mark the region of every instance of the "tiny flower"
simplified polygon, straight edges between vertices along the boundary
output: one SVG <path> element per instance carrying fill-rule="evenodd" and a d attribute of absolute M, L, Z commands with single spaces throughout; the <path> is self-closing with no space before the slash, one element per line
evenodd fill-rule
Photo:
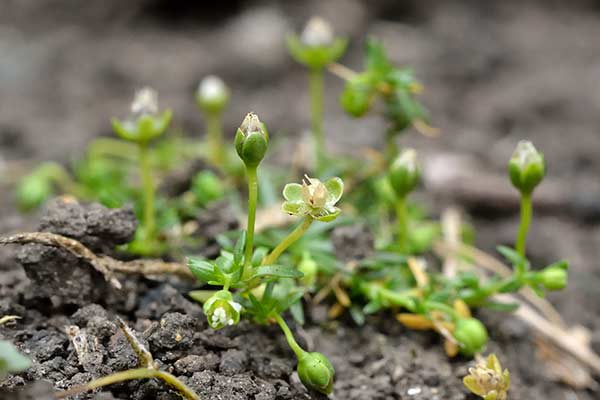
<path fill-rule="evenodd" d="M 158 111 L 158 93 L 153 89 L 149 87 L 144 87 L 136 92 L 130 108 L 132 113 L 137 115 L 148 114 L 156 114 Z"/>
<path fill-rule="evenodd" d="M 417 154 L 415 150 L 410 148 L 402 151 L 392 164 L 388 173 L 388 177 L 390 184 L 398 197 L 403 198 L 411 192 L 418 185 L 420 178 L 420 171 L 417 160 Z"/>
<path fill-rule="evenodd" d="M 214 75 L 209 75 L 202 80 L 199 85 L 196 94 L 196 99 L 199 107 L 206 112 L 219 112 L 225 107 L 229 100 L 229 91 L 222 79 Z"/>
<path fill-rule="evenodd" d="M 263 123 L 259 119 L 257 115 L 253 113 L 248 113 L 237 131 L 234 141 L 236 150 L 239 156 L 247 167 L 257 167 L 264 157 L 266 153 L 268 145 L 268 134 Z"/>
<path fill-rule="evenodd" d="M 240 314 L 242 307 L 239 303 L 235 302 L 230 292 L 226 290 L 222 290 L 217 292 L 204 303 L 203 309 L 206 316 L 211 327 L 216 330 L 220 329 L 226 326 L 234 325 L 238 323 L 240 318 Z"/>
<path fill-rule="evenodd" d="M 313 47 L 331 45 L 334 39 L 333 29 L 330 23 L 321 17 L 315 16 L 310 18 L 300 36 L 300 41 L 305 45 Z"/>
<path fill-rule="evenodd" d="M 310 216 L 315 219 L 320 221 L 327 222 L 334 220 L 339 214 L 341 210 L 335 206 L 341 197 L 343 192 L 343 181 L 339 178 L 335 177 L 328 180 L 324 183 L 317 179 L 306 176 L 302 184 L 292 183 L 286 185 L 283 191 L 283 195 L 286 200 L 282 206 L 282 210 L 290 215 L 303 216 Z"/>
<path fill-rule="evenodd" d="M 541 181 L 545 174 L 545 164 L 543 154 L 537 151 L 533 144 L 529 141 L 520 141 L 517 146 L 508 164 L 510 178 L 513 185 L 520 191 L 525 194 L 530 194 L 533 190 Z"/>
<path fill-rule="evenodd" d="M 507 369 L 502 370 L 502 367 L 495 354 L 490 354 L 486 360 L 480 360 L 475 367 L 469 368 L 469 375 L 463 378 L 463 382 L 466 388 L 474 394 L 481 397 L 486 400 L 505 400 L 510 386 L 510 375 Z"/>
<path fill-rule="evenodd" d="M 302 383 L 308 388 L 328 395 L 332 392 L 335 372 L 333 367 L 327 357 L 320 353 L 316 352 L 307 352 L 298 359 L 297 372 Z"/>
<path fill-rule="evenodd" d="M 330 24 L 322 18 L 318 17 L 313 17 L 308 22 L 300 35 L 290 34 L 287 39 L 288 50 L 295 60 L 309 68 L 319 70 L 339 59 L 345 51 L 347 44 L 347 40 L 342 38 L 336 37 Z"/>
<path fill-rule="evenodd" d="M 130 107 L 131 115 L 123 121 L 116 118 L 111 119 L 113 129 L 118 135 L 124 139 L 140 143 L 145 143 L 156 137 L 161 135 L 167 129 L 172 117 L 172 113 L 169 109 L 161 113 L 158 112 L 158 96 L 156 91 L 148 87 L 146 87 L 136 92 Z"/>
<path fill-rule="evenodd" d="M 487 331 L 484 325 L 476 318 L 462 318 L 457 321 L 454 330 L 453 334 L 460 346 L 461 353 L 468 355 L 472 355 L 483 351 L 487 343 L 488 337 Z"/>

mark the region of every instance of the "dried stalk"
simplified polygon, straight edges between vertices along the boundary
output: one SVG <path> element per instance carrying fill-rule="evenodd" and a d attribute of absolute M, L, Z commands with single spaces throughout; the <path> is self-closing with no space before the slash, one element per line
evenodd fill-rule
<path fill-rule="evenodd" d="M 102 387 L 130 380 L 155 378 L 160 379 L 176 391 L 184 398 L 188 400 L 200 400 L 199 396 L 172 374 L 159 370 L 157 364 L 153 359 L 152 355 L 146 348 L 137 338 L 129 327 L 119 317 L 118 324 L 126 338 L 138 357 L 140 368 L 132 369 L 115 373 L 69 389 L 68 390 L 55 393 L 54 397 L 58 399 L 62 399 Z"/>
<path fill-rule="evenodd" d="M 146 276 L 155 275 L 173 274 L 188 279 L 193 279 L 193 276 L 189 270 L 184 264 L 176 263 L 169 263 L 161 260 L 149 259 L 144 259 L 129 261 L 121 261 L 105 255 L 97 255 L 79 241 L 61 235 L 45 232 L 32 232 L 28 233 L 21 233 L 6 237 L 0 237 L 0 245 L 13 244 L 26 244 L 33 243 L 65 249 L 76 257 L 85 261 L 104 276 L 105 279 L 114 287 L 119 289 L 123 286 L 114 276 L 115 272 L 130 274 L 141 274 Z"/>

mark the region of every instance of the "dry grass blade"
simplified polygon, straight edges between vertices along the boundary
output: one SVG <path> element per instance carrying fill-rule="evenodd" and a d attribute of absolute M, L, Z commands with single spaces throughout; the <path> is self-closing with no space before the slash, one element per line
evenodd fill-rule
<path fill-rule="evenodd" d="M 515 316 L 523 320 L 548 344 L 546 348 L 555 347 L 555 353 L 561 351 L 571 356 L 572 362 L 579 362 L 579 369 L 591 368 L 596 374 L 600 374 L 600 357 L 591 349 L 587 340 L 583 340 L 581 332 L 577 329 L 568 329 L 555 309 L 545 300 L 538 297 L 529 290 L 522 290 L 521 294 L 541 311 L 539 312 L 516 296 L 507 294 L 497 295 L 493 297 L 502 302 L 520 304 L 519 308 L 515 312 Z M 449 240 L 446 235 L 446 240 L 435 244 L 434 249 L 439 256 L 445 259 L 449 257 L 464 257 L 472 260 L 472 266 L 476 265 L 503 276 L 509 275 L 512 271 L 500 261 L 488 254 L 476 248 L 464 244 L 457 238 Z M 586 375 L 581 373 L 576 376 L 572 374 L 561 375 L 564 381 L 582 384 Z M 559 368 L 553 370 L 558 373 L 571 369 L 565 363 Z M 588 387 L 593 384 L 593 380 L 584 381 Z M 460 223 L 460 219 L 453 219 L 452 223 Z M 560 362 L 560 358 L 556 358 L 557 362 Z M 451 231 L 457 232 L 456 228 Z"/>
<path fill-rule="evenodd" d="M 15 235 L 4 237 L 0 237 L 0 245 L 13 244 L 26 244 L 33 243 L 65 249 L 75 256 L 87 262 L 99 272 L 103 275 L 105 279 L 117 288 L 121 288 L 121 284 L 114 276 L 115 272 L 130 274 L 141 274 L 146 276 L 157 275 L 172 274 L 193 280 L 193 276 L 185 265 L 178 263 L 169 263 L 158 260 L 136 260 L 125 262 L 103 255 L 97 255 L 79 241 L 61 235 L 45 232 L 31 232 L 29 233 L 20 233 Z"/>

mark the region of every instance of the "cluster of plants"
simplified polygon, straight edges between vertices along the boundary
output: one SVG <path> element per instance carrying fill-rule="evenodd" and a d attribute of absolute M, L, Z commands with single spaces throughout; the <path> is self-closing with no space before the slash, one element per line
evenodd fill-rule
<path fill-rule="evenodd" d="M 302 349 L 285 319 L 287 312 L 298 325 L 305 322 L 304 307 L 314 298 L 329 298 L 331 318 L 347 312 L 357 324 L 364 324 L 370 314 L 392 311 L 399 322 L 411 329 L 434 330 L 444 337 L 447 355 L 476 356 L 485 351 L 488 338 L 486 326 L 471 313 L 473 309 L 485 307 L 503 311 L 513 311 L 517 305 L 497 301 L 494 296 L 530 287 L 541 297 L 548 291 L 565 288 L 568 264 L 563 260 L 542 268 L 533 268 L 526 256 L 526 241 L 532 214 L 532 194 L 545 175 L 545 160 L 530 142 L 520 141 L 508 163 L 509 179 L 521 195 L 521 218 L 514 248 L 499 246 L 498 251 L 513 267 L 511 276 L 483 276 L 473 269 L 461 270 L 451 277 L 444 274 L 431 256 L 433 243 L 441 238 L 440 222 L 430 219 L 426 210 L 409 199 L 420 183 L 421 169 L 416 150 L 399 146 L 400 136 L 414 128 L 427 134 L 436 132 L 428 123 L 429 115 L 417 97 L 422 88 L 411 69 L 394 66 L 381 42 L 371 37 L 366 44 L 364 71 L 355 72 L 335 62 L 345 53 L 347 39 L 335 36 L 326 21 L 312 18 L 301 35 L 289 35 L 288 45 L 291 56 L 308 69 L 315 162 L 299 183 L 286 183 L 274 172 L 263 175 L 270 140 L 266 125 L 253 113 L 249 113 L 237 129 L 232 147 L 224 139 L 220 122 L 231 92 L 218 77 L 208 77 L 200 84 L 196 98 L 206 120 L 206 142 L 188 138 L 168 132 L 173 113 L 169 110 L 159 111 L 155 92 L 148 88 L 137 93 L 128 118 L 112 120 L 112 127 L 120 139 L 101 138 L 92 143 L 86 156 L 73 165 L 70 173 L 56 164 L 45 164 L 22 180 L 17 194 L 23 209 L 33 209 L 58 190 L 88 200 L 97 200 L 112 208 L 133 202 L 141 222 L 136 239 L 124 250 L 141 255 L 181 254 L 176 245 L 196 243 L 204 239 L 187 235 L 182 226 L 214 201 L 226 198 L 233 204 L 243 204 L 242 198 L 247 195 L 246 228 L 217 237 L 222 248 L 216 260 L 192 254 L 186 261 L 201 286 L 188 295 L 200 303 L 213 330 L 238 324 L 243 317 L 260 324 L 278 324 L 297 359 L 297 373 L 306 387 L 327 394 L 333 392 L 334 368 L 324 354 Z M 386 122 L 385 146 L 374 159 L 358 161 L 336 155 L 326 149 L 323 121 L 324 74 L 327 69 L 347 80 L 339 104 L 355 119 L 373 110 L 379 110 Z M 345 264 L 337 257 L 329 234 L 334 227 L 364 223 L 374 232 L 376 248 L 372 256 Z M 464 382 L 476 394 L 488 400 L 505 398 L 510 380 L 494 355 L 487 358 Z M 169 199 L 157 191 L 157 180 L 194 159 L 202 159 L 208 168 L 197 173 L 184 193 Z M 272 227 L 256 232 L 257 211 L 278 196 L 273 188 L 283 188 L 281 211 L 298 220 L 293 228 Z M 467 242 L 474 240 L 471 227 L 461 226 L 461 239 Z M 139 186 L 130 185 L 137 175 Z M 486 379 L 493 373 L 498 379 Z"/>

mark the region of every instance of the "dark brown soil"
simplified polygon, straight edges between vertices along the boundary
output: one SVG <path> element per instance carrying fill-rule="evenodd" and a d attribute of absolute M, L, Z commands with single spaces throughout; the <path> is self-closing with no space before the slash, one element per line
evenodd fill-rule
<path fill-rule="evenodd" d="M 569 288 L 550 297 L 568 322 L 586 325 L 593 333 L 596 349 L 600 351 L 600 271 L 596 265 L 600 254 L 599 204 L 600 100 L 600 9 L 596 1 L 410 1 L 406 2 L 342 0 L 231 2 L 231 7 L 155 0 L 107 1 L 82 9 L 75 0 L 5 3 L 0 19 L 0 77 L 0 186 L 5 184 L 40 160 L 53 159 L 66 162 L 77 155 L 91 138 L 109 132 L 108 116 L 123 114 L 133 90 L 146 83 L 158 88 L 162 102 L 176 110 L 177 125 L 192 133 L 201 131 L 201 121 L 191 99 L 198 80 L 207 73 L 218 73 L 230 83 L 235 97 L 225 119 L 230 133 L 250 108 L 260 114 L 274 134 L 299 135 L 308 125 L 304 71 L 290 61 L 283 44 L 283 33 L 298 26 L 312 14 L 323 14 L 355 41 L 343 63 L 360 69 L 361 42 L 367 33 L 382 37 L 394 60 L 413 65 L 426 87 L 424 100 L 444 134 L 437 141 L 411 134 L 405 141 L 430 158 L 440 154 L 473 155 L 489 173 L 504 173 L 505 161 L 520 138 L 531 138 L 545 153 L 551 177 L 571 200 L 568 207 L 537 212 L 530 237 L 530 257 L 540 265 L 563 257 L 571 261 Z M 16 387 L 37 379 L 36 393 L 28 398 L 42 399 L 49 391 L 43 380 L 58 390 L 134 364 L 135 358 L 114 324 L 118 314 L 127 320 L 165 368 L 186 380 L 204 398 L 243 399 L 288 399 L 319 398 L 305 391 L 294 373 L 294 363 L 280 333 L 273 327 L 255 327 L 245 323 L 215 333 L 208 329 L 200 307 L 181 296 L 189 287 L 183 283 L 129 279 L 122 294 L 103 287 L 103 281 L 88 267 L 46 248 L 43 260 L 64 257 L 61 267 L 85 287 L 70 288 L 73 301 L 66 302 L 48 272 L 53 264 L 25 257 L 27 274 L 15 260 L 13 249 L 0 248 L 0 314 L 18 314 L 24 319 L 0 328 L 0 337 L 10 339 L 35 360 L 34 368 L 3 383 L 3 388 Z M 376 317 L 362 328 L 349 321 L 327 322 L 324 308 L 311 309 L 308 326 L 298 329 L 299 337 L 311 348 L 328 354 L 337 370 L 335 399 L 468 399 L 460 381 L 469 361 L 447 361 L 437 336 L 404 331 L 389 314 Z M 491 350 L 496 350 L 513 375 L 512 399 L 596 399 L 599 393 L 572 390 L 551 380 L 543 371 L 526 327 L 513 318 L 484 313 L 492 335 Z M 377 116 L 356 122 L 343 115 L 336 103 L 342 82 L 333 77 L 328 78 L 326 129 L 332 149 L 357 153 L 361 145 L 380 145 L 384 126 Z M 518 216 L 477 201 L 463 204 L 473 210 L 478 245 L 488 250 L 513 240 Z M 175 399 L 158 382 L 146 381 L 117 386 L 109 392 L 80 398 Z M 16 213 L 9 187 L 0 191 L 0 234 L 37 227 L 39 216 L 24 218 Z M 76 324 L 98 346 L 84 361 L 77 358 L 63 327 Z M 442 194 L 433 206 L 436 213 L 455 199 Z M 92 229 L 87 224 L 83 231 L 69 233 L 81 240 Z M 113 235 L 96 231 L 97 239 Z"/>

